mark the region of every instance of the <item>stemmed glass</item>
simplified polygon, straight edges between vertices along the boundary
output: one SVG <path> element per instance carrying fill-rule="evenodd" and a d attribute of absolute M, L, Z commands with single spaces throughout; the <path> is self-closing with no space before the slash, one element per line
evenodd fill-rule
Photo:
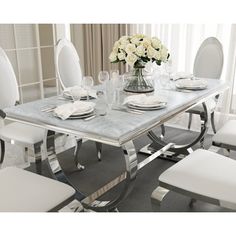
<path fill-rule="evenodd" d="M 98 80 L 101 84 L 105 84 L 109 79 L 109 75 L 108 71 L 100 71 L 98 76 Z"/>
<path fill-rule="evenodd" d="M 94 81 L 92 77 L 90 76 L 84 76 L 82 80 L 82 86 L 86 91 L 87 100 L 89 100 L 89 91 L 94 84 Z"/>

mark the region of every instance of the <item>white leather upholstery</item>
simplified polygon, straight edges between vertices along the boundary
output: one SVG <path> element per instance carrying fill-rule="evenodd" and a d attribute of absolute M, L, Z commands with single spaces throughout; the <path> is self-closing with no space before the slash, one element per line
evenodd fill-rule
<path fill-rule="evenodd" d="M 43 141 L 44 135 L 45 130 L 41 128 L 36 127 L 24 124 L 23 123 L 13 122 L 0 128 L 0 139 L 6 140 L 5 139 L 10 140 L 8 139 L 13 140 L 27 144 L 32 145 L 39 142 Z"/>
<path fill-rule="evenodd" d="M 7 168 L 0 170 L 0 212 L 46 212 L 51 210 L 59 205 L 71 197 L 75 194 L 75 190 L 71 187 L 63 183 L 23 170 L 18 168 L 12 167 L 7 167 Z"/>
<path fill-rule="evenodd" d="M 223 63 L 223 52 L 221 43 L 219 42 L 217 38 L 211 37 L 204 40 L 199 49 L 195 58 L 194 65 L 193 73 L 195 77 L 212 78 L 219 79 L 221 75 L 222 71 Z"/>
<path fill-rule="evenodd" d="M 236 147 L 236 120 L 228 120 L 230 121 L 226 122 L 224 126 L 220 129 L 217 132 L 213 137 L 212 141 L 221 144 L 225 144 L 229 145 L 234 146 Z"/>
<path fill-rule="evenodd" d="M 17 82 L 14 71 L 10 62 L 6 54 L 2 48 L 0 48 L 0 96 L 0 109 L 4 109 L 4 108 L 15 105 L 16 101 L 20 100 L 19 99 L 19 94 L 18 89 Z"/>
<path fill-rule="evenodd" d="M 63 89 L 77 85 L 81 85 L 82 78 L 82 74 L 79 59 L 79 57 L 76 50 L 71 42 L 65 39 L 60 39 L 62 40 L 59 40 L 56 47 L 55 60 L 57 74 L 63 88 Z"/>
<path fill-rule="evenodd" d="M 168 169 L 160 175 L 159 179 L 160 181 L 179 188 L 188 191 L 205 196 L 219 200 L 224 206 L 236 209 L 236 161 L 215 153 L 205 150 L 199 149 L 188 156 L 173 166 Z"/>
<path fill-rule="evenodd" d="M 221 43 L 216 38 L 212 37 L 210 37 L 203 41 L 203 42 L 198 50 L 196 57 L 195 57 L 193 73 L 195 77 L 205 78 L 220 79 L 221 73 L 222 73 L 223 63 L 223 51 Z M 209 102 L 210 112 L 213 113 L 216 106 L 216 103 L 214 99 L 209 99 L 208 104 Z M 202 105 L 198 105 L 196 106 L 190 110 L 199 112 L 199 111 L 203 111 Z"/>

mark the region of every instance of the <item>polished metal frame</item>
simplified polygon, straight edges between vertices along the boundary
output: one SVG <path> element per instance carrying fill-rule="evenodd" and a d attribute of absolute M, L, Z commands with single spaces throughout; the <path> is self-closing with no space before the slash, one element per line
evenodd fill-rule
<path fill-rule="evenodd" d="M 153 192 L 151 196 L 151 201 L 154 205 L 154 209 L 156 203 L 160 209 L 161 208 L 161 204 L 165 197 L 168 193 L 169 191 L 173 191 L 184 195 L 190 197 L 190 201 L 189 205 L 192 206 L 193 203 L 197 200 L 203 201 L 212 204 L 217 205 L 221 207 L 229 209 L 236 210 L 236 203 L 223 201 L 220 199 L 213 198 L 203 195 L 188 191 L 166 183 L 164 182 L 159 181 L 159 185 Z"/>
<path fill-rule="evenodd" d="M 161 119 L 151 124 L 150 123 L 138 130 L 134 130 L 128 134 L 117 139 L 110 139 L 100 135 L 76 131 L 74 130 L 58 127 L 45 122 L 42 122 L 36 119 L 32 121 L 31 119 L 25 117 L 14 115 L 7 115 L 8 119 L 45 128 L 45 129 L 60 133 L 69 134 L 98 142 L 122 148 L 126 167 L 123 173 L 89 196 L 84 196 L 76 186 L 68 180 L 61 167 L 55 151 L 54 136 L 49 136 L 46 132 L 43 144 L 45 147 L 45 157 L 47 157 L 48 165 L 50 167 L 51 173 L 54 178 L 69 184 L 75 188 L 77 192 L 77 199 L 79 199 L 85 208 L 97 211 L 110 211 L 116 209 L 117 205 L 123 200 L 132 189 L 135 183 L 136 176 L 138 171 L 165 152 L 172 149 L 180 149 L 187 148 L 190 153 L 192 148 L 188 145 L 178 145 L 171 143 L 169 144 L 163 143 L 163 148 L 155 152 L 139 164 L 137 160 L 137 156 L 133 140 L 147 133 L 151 134 L 152 129 L 163 124 L 176 115 L 182 113 L 198 104 L 203 103 L 207 114 L 207 108 L 205 104 L 206 100 L 218 94 L 226 89 L 227 85 L 222 85 L 213 91 L 209 92 L 207 95 L 203 95 L 176 109 L 161 117 Z M 107 201 L 101 201 L 97 199 L 109 190 L 123 181 L 123 187 L 120 193 L 114 199 Z M 208 120 L 205 121 L 204 131 L 206 132 Z M 53 141 L 49 142 L 51 138 Z M 199 141 L 200 137 L 196 140 Z"/>

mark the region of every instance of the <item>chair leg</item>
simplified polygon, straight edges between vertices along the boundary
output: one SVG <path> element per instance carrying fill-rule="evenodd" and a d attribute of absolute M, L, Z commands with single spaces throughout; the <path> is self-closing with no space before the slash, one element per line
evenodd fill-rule
<path fill-rule="evenodd" d="M 192 115 L 194 114 L 190 113 L 189 114 L 188 127 L 189 131 L 190 130 L 192 121 Z"/>
<path fill-rule="evenodd" d="M 158 210 L 159 211 L 161 207 L 161 203 L 164 198 L 169 191 L 169 190 L 160 186 L 159 186 L 152 192 L 151 199 L 152 207 L 154 210 Z"/>
<path fill-rule="evenodd" d="M 101 161 L 101 157 L 102 147 L 102 143 L 96 142 L 96 146 L 97 154 L 98 161 Z"/>
<path fill-rule="evenodd" d="M 216 133 L 216 131 L 214 119 L 214 112 L 212 112 L 211 115 L 211 122 L 212 128 L 214 133 Z"/>
<path fill-rule="evenodd" d="M 197 200 L 193 198 L 191 198 L 189 203 L 189 207 L 191 207 L 192 208 L 194 204 Z"/>
<path fill-rule="evenodd" d="M 79 163 L 79 152 L 82 145 L 82 139 L 78 139 L 76 140 L 77 142 L 74 153 L 74 160 L 76 165 L 79 170 L 84 170 L 85 168 L 84 166 Z"/>
<path fill-rule="evenodd" d="M 5 142 L 4 141 L 0 139 L 1 147 L 1 153 L 0 164 L 2 164 L 4 160 L 5 152 Z"/>
<path fill-rule="evenodd" d="M 160 135 L 161 140 L 163 140 L 165 135 L 165 127 L 163 123 L 161 126 L 161 137 Z"/>
<path fill-rule="evenodd" d="M 36 173 L 41 175 L 42 173 L 42 157 L 41 148 L 41 144 L 35 144 L 34 147 L 34 151 L 35 163 Z"/>

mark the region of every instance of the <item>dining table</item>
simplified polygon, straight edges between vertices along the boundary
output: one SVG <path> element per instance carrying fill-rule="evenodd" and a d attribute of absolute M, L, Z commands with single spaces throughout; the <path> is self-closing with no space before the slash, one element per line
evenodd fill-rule
<path fill-rule="evenodd" d="M 127 196 L 134 186 L 137 173 L 143 168 L 168 150 L 187 150 L 186 153 L 190 152 L 192 143 L 184 145 L 179 145 L 175 143 L 166 143 L 161 139 L 154 135 L 152 141 L 156 141 L 163 146 L 151 153 L 143 161 L 138 162 L 136 149 L 134 144 L 134 140 L 142 136 L 147 135 L 152 136 L 154 128 L 160 126 L 177 115 L 182 113 L 198 104 L 202 104 L 206 115 L 203 128 L 194 142 L 195 143 L 202 139 L 206 133 L 208 128 L 209 114 L 209 109 L 206 101 L 224 92 L 229 86 L 223 80 L 205 79 L 208 85 L 206 89 L 187 92 L 178 90 L 174 88 L 166 89 L 155 87 L 154 95 L 165 97 L 167 104 L 164 108 L 156 110 L 146 111 L 141 114 L 121 111 L 112 109 L 104 116 L 97 116 L 89 120 L 79 119 L 63 120 L 58 118 L 51 112 L 43 112 L 41 108 L 49 106 L 57 106 L 69 102 L 60 98 L 62 96 L 56 96 L 26 103 L 4 109 L 6 115 L 6 119 L 17 122 L 21 122 L 30 125 L 40 127 L 45 129 L 44 146 L 49 151 L 45 153 L 51 172 L 54 177 L 73 186 L 80 196 L 80 200 L 84 207 L 96 211 L 111 211 L 115 209 L 123 199 Z M 50 152 L 49 138 L 54 139 L 54 135 L 49 135 L 51 132 L 76 136 L 84 139 L 121 148 L 123 152 L 122 159 L 125 163 L 125 169 L 116 177 L 98 189 L 95 189 L 93 194 L 85 195 L 69 181 L 60 164 L 55 150 Z M 99 200 L 101 196 L 123 181 L 119 194 L 112 199 L 105 200 Z M 124 97 L 132 94 L 124 93 Z M 96 99 L 92 100 L 96 103 Z"/>

